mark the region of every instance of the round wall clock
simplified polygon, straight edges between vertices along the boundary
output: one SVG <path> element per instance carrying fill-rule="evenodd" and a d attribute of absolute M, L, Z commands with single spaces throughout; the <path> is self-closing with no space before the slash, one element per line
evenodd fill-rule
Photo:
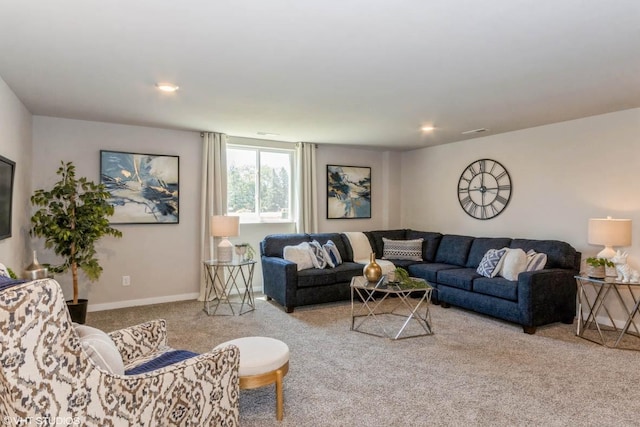
<path fill-rule="evenodd" d="M 460 204 L 464 211 L 469 215 L 474 218 L 482 220 L 487 220 L 495 217 L 501 213 L 506 207 L 510 199 L 512 190 L 511 180 L 507 171 L 502 164 L 494 160 L 488 159 L 482 159 L 474 162 L 465 168 L 460 177 L 458 185 L 458 196 Z"/>

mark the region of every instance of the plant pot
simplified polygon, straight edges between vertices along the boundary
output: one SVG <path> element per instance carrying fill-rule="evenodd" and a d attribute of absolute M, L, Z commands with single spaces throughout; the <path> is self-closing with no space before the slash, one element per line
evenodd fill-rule
<path fill-rule="evenodd" d="M 88 299 L 78 299 L 78 303 L 74 304 L 72 300 L 66 301 L 68 310 L 70 314 L 71 318 L 73 322 L 81 324 L 85 324 L 88 304 Z"/>
<path fill-rule="evenodd" d="M 601 279 L 605 278 L 606 274 L 605 273 L 605 267 L 603 266 L 596 266 L 598 267 L 591 266 L 587 266 L 587 273 L 588 277 L 597 279 Z"/>

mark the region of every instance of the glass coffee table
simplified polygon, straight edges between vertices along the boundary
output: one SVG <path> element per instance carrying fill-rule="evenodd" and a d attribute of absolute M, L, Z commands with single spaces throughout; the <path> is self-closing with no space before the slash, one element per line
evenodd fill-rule
<path fill-rule="evenodd" d="M 423 279 L 412 278 L 412 285 L 404 285 L 398 282 L 388 282 L 384 276 L 379 282 L 370 282 L 363 276 L 352 277 L 351 286 L 351 330 L 394 340 L 429 335 L 433 334 L 430 311 L 430 299 L 434 288 Z"/>

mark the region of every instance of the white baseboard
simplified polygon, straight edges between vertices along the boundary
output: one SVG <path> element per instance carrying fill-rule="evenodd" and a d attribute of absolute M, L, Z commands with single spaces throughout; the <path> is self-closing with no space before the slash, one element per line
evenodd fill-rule
<path fill-rule="evenodd" d="M 98 304 L 89 304 L 87 310 L 89 312 L 99 311 L 147 305 L 179 301 L 190 300 L 197 300 L 199 296 L 198 292 L 184 294 L 172 295 L 160 297 L 155 297 L 140 299 Z M 254 294 L 262 294 L 262 286 L 257 287 L 253 287 Z"/>
<path fill-rule="evenodd" d="M 187 300 L 195 300 L 199 297 L 199 293 L 196 292 L 192 293 L 173 295 L 132 300 L 121 301 L 109 303 L 95 304 L 89 304 L 87 310 L 88 312 L 99 311 L 130 307 L 163 303 Z"/>

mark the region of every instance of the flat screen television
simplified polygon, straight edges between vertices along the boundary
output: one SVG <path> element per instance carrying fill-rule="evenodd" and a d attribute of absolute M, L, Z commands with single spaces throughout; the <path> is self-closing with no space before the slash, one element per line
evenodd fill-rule
<path fill-rule="evenodd" d="M 0 240 L 11 237 L 12 225 L 12 201 L 15 165 L 16 163 L 0 155 Z"/>

